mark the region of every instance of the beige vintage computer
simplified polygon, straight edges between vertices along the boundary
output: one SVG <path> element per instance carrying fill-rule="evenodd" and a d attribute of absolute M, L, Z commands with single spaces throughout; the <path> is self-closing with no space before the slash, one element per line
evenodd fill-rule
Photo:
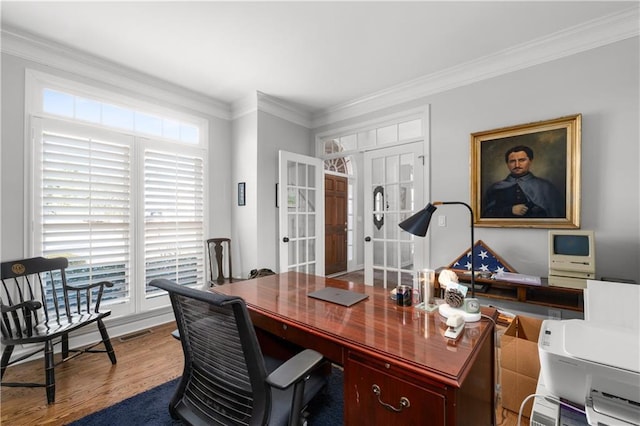
<path fill-rule="evenodd" d="M 549 230 L 549 270 L 548 279 L 549 285 L 554 286 L 577 288 L 586 288 L 586 279 L 595 279 L 595 240 L 594 231 L 590 230 Z"/>

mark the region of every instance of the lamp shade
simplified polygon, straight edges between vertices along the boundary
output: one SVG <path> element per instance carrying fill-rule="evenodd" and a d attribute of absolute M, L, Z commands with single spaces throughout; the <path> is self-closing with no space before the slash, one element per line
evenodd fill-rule
<path fill-rule="evenodd" d="M 428 229 L 432 215 L 437 208 L 436 205 L 444 205 L 457 204 L 465 206 L 468 210 L 470 214 L 470 225 L 471 247 L 472 256 L 471 257 L 471 289 L 472 297 L 475 297 L 475 265 L 473 252 L 474 238 L 474 216 L 472 208 L 467 203 L 454 201 L 454 202 L 433 201 L 435 202 L 427 204 L 425 208 L 419 211 L 399 224 L 402 229 L 414 235 L 424 237 Z"/>
<path fill-rule="evenodd" d="M 424 237 L 428 229 L 431 220 L 432 214 L 436 211 L 437 207 L 430 203 L 426 205 L 426 207 L 416 213 L 399 224 L 402 229 L 414 235 Z"/>

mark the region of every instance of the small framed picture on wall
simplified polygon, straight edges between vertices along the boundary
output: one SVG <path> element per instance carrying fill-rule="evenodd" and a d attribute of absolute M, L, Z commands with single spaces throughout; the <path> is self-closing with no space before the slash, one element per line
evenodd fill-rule
<path fill-rule="evenodd" d="M 245 206 L 246 202 L 246 189 L 245 182 L 241 182 L 239 183 L 238 184 L 238 206 Z"/>

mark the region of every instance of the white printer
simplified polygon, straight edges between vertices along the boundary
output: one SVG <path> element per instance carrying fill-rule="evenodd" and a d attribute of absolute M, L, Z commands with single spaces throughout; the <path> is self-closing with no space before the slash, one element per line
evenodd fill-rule
<path fill-rule="evenodd" d="M 538 341 L 540 364 L 540 375 L 538 391 L 584 408 L 588 425 L 640 425 L 640 329 L 638 325 L 640 316 L 636 303 L 640 294 L 640 285 L 598 282 L 589 280 L 585 296 L 585 320 L 543 320 Z M 540 415 L 549 404 L 547 399 L 541 404 L 535 403 L 531 418 L 531 424 L 548 424 L 539 420 L 545 417 Z M 611 297 L 617 290 L 625 302 L 616 304 Z M 633 306 L 630 311 L 626 310 L 626 304 Z M 560 424 L 556 418 L 552 424 Z"/>
<path fill-rule="evenodd" d="M 608 326 L 582 320 L 545 320 L 542 324 L 538 344 L 542 379 L 549 394 L 584 407 L 589 425 L 640 425 L 640 341 L 637 331 L 629 328 L 614 329 Z"/>

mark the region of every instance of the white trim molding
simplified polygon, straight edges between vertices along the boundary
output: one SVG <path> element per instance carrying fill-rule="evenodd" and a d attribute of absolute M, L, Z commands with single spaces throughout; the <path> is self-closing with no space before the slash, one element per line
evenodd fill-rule
<path fill-rule="evenodd" d="M 135 93 L 145 96 L 150 96 L 156 99 L 197 112 L 228 120 L 232 117 L 229 106 L 225 103 L 166 81 L 147 75 L 126 67 L 77 50 L 11 27 L 3 26 L 1 33 L 1 52 L 9 54 L 30 61 L 104 83 Z"/>
<path fill-rule="evenodd" d="M 298 106 L 276 97 L 257 91 L 256 93 L 234 102 L 232 106 L 232 119 L 236 119 L 248 114 L 259 110 L 307 128 L 311 128 L 311 114 L 302 106 Z"/>
<path fill-rule="evenodd" d="M 315 128 L 428 96 L 558 59 L 638 36 L 640 32 L 639 15 L 640 8 L 637 3 L 632 8 L 539 38 L 476 60 L 464 63 L 439 72 L 424 76 L 354 100 L 329 108 L 314 114 L 311 128 Z"/>

